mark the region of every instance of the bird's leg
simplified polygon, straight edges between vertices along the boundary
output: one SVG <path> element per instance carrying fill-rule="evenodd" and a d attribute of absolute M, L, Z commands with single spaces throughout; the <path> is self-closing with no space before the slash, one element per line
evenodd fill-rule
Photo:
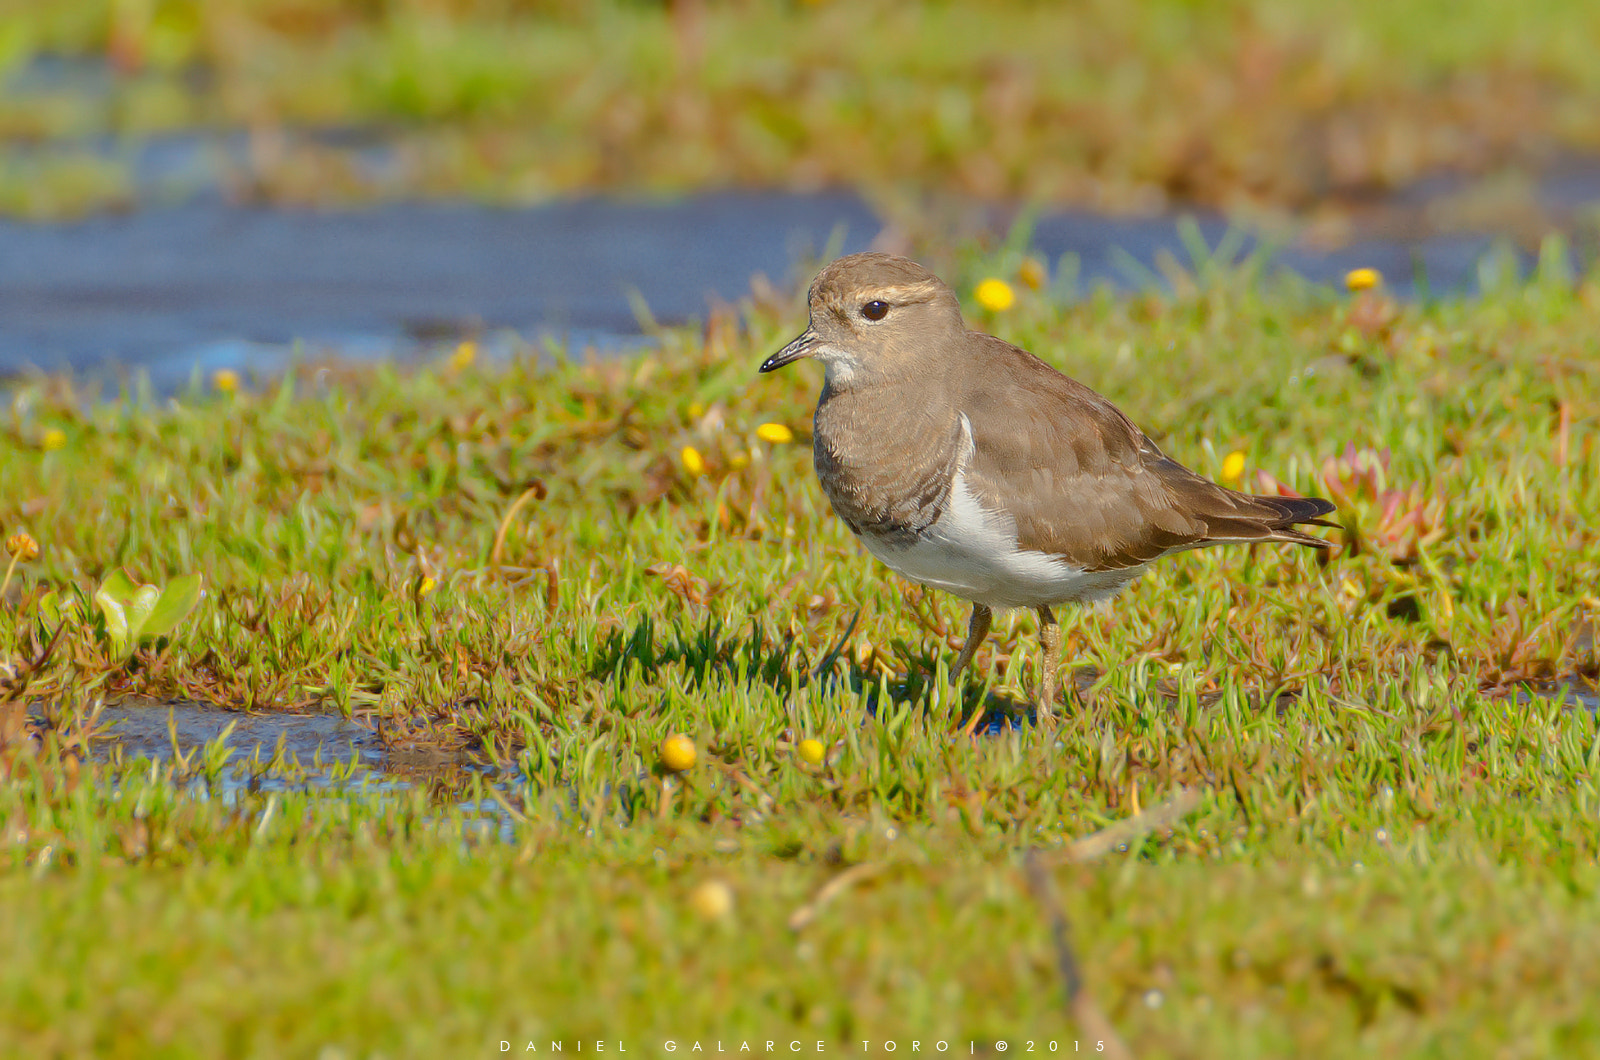
<path fill-rule="evenodd" d="M 1054 719 L 1054 702 L 1057 691 L 1063 641 L 1062 631 L 1049 605 L 1038 607 L 1042 653 L 1039 683 L 1040 693 L 1037 708 L 1037 719 L 1042 722 Z"/>
<path fill-rule="evenodd" d="M 969 623 L 967 638 L 950 672 L 951 684 L 959 690 L 961 675 L 969 664 L 990 630 L 993 612 L 989 606 L 975 603 Z M 970 735 L 984 712 L 981 702 L 974 710 L 972 717 L 962 731 L 962 735 Z M 959 705 L 960 699 L 959 693 L 956 699 Z"/>
<path fill-rule="evenodd" d="M 970 620 L 967 637 L 950 672 L 951 683 L 958 683 L 961 675 L 970 663 L 990 630 L 992 618 L 992 611 L 987 605 L 975 604 Z"/>

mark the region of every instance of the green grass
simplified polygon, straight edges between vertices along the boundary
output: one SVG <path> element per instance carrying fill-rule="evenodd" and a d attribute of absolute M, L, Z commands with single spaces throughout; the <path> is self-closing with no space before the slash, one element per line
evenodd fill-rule
<path fill-rule="evenodd" d="M 236 707 L 339 709 L 524 770 L 511 843 L 462 838 L 456 790 L 354 800 L 265 793 L 200 802 L 146 771 L 77 770 L 2 750 L 0 1051 L 47 1054 L 494 1054 L 501 1039 L 608 1039 L 655 1056 L 662 1039 L 804 1038 L 843 1052 L 862 1040 L 1071 1040 L 1044 912 L 1027 895 L 1018 855 L 1034 845 L 1051 852 L 1190 785 L 1205 792 L 1193 814 L 1101 859 L 1054 870 L 1089 989 L 1138 1055 L 1579 1055 L 1594 1048 L 1598 724 L 1588 712 L 1509 695 L 1524 683 L 1594 678 L 1600 547 L 1599 400 L 1600 281 L 1545 274 L 1471 302 L 1402 307 L 1206 267 L 1166 298 L 1027 292 L 1006 315 L 974 318 L 1108 394 L 1179 459 L 1215 476 L 1229 453 L 1301 491 L 1329 493 L 1323 464 L 1347 445 L 1390 452 L 1385 481 L 1347 475 L 1333 559 L 1289 549 L 1218 550 L 1166 560 L 1106 611 L 1077 615 L 1069 637 L 1081 694 L 1058 727 L 969 743 L 951 738 L 956 709 L 927 692 L 965 625 L 962 605 L 900 583 L 861 551 L 821 499 L 804 441 L 819 379 L 812 365 L 761 378 L 753 368 L 802 324 L 795 302 L 747 304 L 628 362 L 479 365 L 318 373 L 227 395 L 202 382 L 172 401 L 96 400 L 58 379 L 22 383 L 0 425 L 0 534 L 28 529 L 43 547 L 0 602 L 0 657 L 34 701 L 81 709 L 98 696 L 194 697 Z M 209 596 L 177 632 L 122 661 L 89 623 L 69 623 L 47 657 L 40 594 L 91 588 L 116 565 L 149 582 L 202 571 Z M 1035 682 L 1033 629 L 1001 621 L 964 696 L 1024 698 Z M 787 918 L 843 866 L 882 865 L 795 935 Z M 700 763 L 668 784 L 656 769 L 656 747 L 672 731 L 693 736 Z M 693 889 L 709 879 L 732 886 L 734 912 L 711 920 L 694 912 Z M 1014 261 L 947 261 L 962 290 Z M 841 640 L 860 609 L 829 683 L 805 677 Z M 762 422 L 788 424 L 799 441 L 773 445 L 754 436 Z M 821 768 L 797 760 L 801 737 L 828 745 Z M 702 454 L 705 476 L 685 471 L 684 447 Z"/>
<path fill-rule="evenodd" d="M 988 1042 L 1071 1041 L 1085 1035 L 1063 1020 L 1049 937 L 1010 857 L 1027 836 L 949 798 L 926 821 L 900 822 L 868 809 L 849 816 L 792 808 L 766 822 L 709 826 L 689 815 L 627 826 L 602 813 L 585 822 L 545 820 L 519 827 L 515 843 L 462 843 L 455 818 L 417 798 L 386 804 L 249 796 L 230 810 L 180 799 L 136 777 L 115 794 L 98 787 L 48 799 L 27 782 L 7 787 L 3 809 L 36 830 L 5 854 L 0 925 L 7 948 L 0 1046 L 15 1055 L 314 1055 L 331 1046 L 348 1056 L 490 1055 L 500 1042 L 605 1040 L 638 1055 L 660 1055 L 662 1041 L 825 1041 L 828 1053 L 858 1052 L 860 1040 Z M 1456 794 L 1424 821 L 1408 797 L 1356 799 L 1347 780 L 1329 797 L 1247 821 L 1231 794 L 1214 796 L 1172 835 L 1101 863 L 1056 872 L 1091 990 L 1140 1055 L 1586 1055 L 1593 1047 L 1595 845 L 1593 800 L 1547 789 L 1511 815 L 1492 793 Z M 785 922 L 841 864 L 871 860 L 884 870 L 833 901 L 800 933 Z M 692 894 L 707 879 L 727 883 L 736 897 L 729 916 L 709 921 L 695 911 Z M 1011 755 L 1040 761 L 1038 746 L 951 750 L 953 767 Z"/>
<path fill-rule="evenodd" d="M 40 55 L 105 57 L 116 71 L 108 88 L 56 84 L 0 97 L 0 140 L 21 146 L 106 134 L 127 138 L 185 129 L 252 129 L 258 141 L 235 192 L 291 202 L 448 191 L 516 201 L 599 188 L 657 191 L 728 185 L 861 187 L 890 200 L 928 190 L 1144 210 L 1172 200 L 1268 211 L 1326 209 L 1330 195 L 1360 198 L 1442 169 L 1480 173 L 1600 149 L 1600 79 L 1588 45 L 1600 32 L 1595 6 L 1582 0 L 1433 2 L 1121 3 L 707 3 L 702 18 L 669 16 L 665 5 L 617 0 L 593 4 L 487 0 L 442 3 L 279 0 L 62 0 L 49 4 L 8 0 L 0 42 L 0 70 Z M 72 149 L 58 164 L 15 156 L 0 172 L 0 209 L 48 216 L 121 201 L 132 192 Z M 330 152 L 278 144 L 273 134 L 284 127 L 369 128 L 402 144 L 400 173 L 369 180 Z"/>

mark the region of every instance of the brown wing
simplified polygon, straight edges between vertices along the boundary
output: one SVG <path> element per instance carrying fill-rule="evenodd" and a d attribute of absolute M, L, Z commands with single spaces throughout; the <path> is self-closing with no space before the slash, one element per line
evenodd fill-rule
<path fill-rule="evenodd" d="M 1052 553 L 1090 571 L 1121 569 L 1145 563 L 1170 552 L 1224 542 L 1282 541 L 1324 547 L 1326 543 L 1292 528 L 1294 524 L 1314 521 L 1334 508 L 1318 499 L 1253 497 L 1218 486 L 1170 459 L 1109 401 L 1018 348 L 984 335 L 960 406 L 970 421 L 974 445 L 967 481 L 982 505 L 1007 510 L 1016 518 L 1020 547 Z"/>

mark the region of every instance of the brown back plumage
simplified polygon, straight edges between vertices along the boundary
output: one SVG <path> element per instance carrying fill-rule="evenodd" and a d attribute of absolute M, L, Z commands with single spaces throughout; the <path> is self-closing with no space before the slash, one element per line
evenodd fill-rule
<path fill-rule="evenodd" d="M 1198 475 L 1171 459 L 1105 398 L 1020 349 L 991 336 L 968 331 L 959 404 L 972 425 L 974 447 L 967 478 L 982 504 L 1006 509 L 1017 521 L 1020 546 L 1061 556 L 1088 570 L 1110 570 L 1139 565 L 1171 552 L 1213 544 L 1276 541 L 1327 548 L 1326 543 L 1292 528 L 1334 511 L 1330 503 L 1319 499 L 1254 497 L 1230 490 Z"/>

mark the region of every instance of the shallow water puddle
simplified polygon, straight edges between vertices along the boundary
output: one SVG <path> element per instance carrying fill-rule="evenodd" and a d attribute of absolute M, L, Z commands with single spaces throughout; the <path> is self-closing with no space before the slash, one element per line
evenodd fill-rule
<path fill-rule="evenodd" d="M 1593 714 L 1600 713 L 1600 689 L 1576 677 L 1568 677 L 1554 681 L 1518 688 L 1510 697 L 1513 702 L 1521 704 L 1532 704 L 1550 702 L 1557 702 L 1571 707 L 1584 709 Z"/>
<path fill-rule="evenodd" d="M 332 795 L 385 795 L 421 788 L 435 792 L 439 799 L 509 841 L 516 815 L 494 798 L 465 798 L 475 778 L 514 804 L 526 799 L 559 816 L 583 816 L 575 790 L 526 792 L 522 775 L 516 769 L 486 766 L 457 751 L 427 746 L 388 747 L 371 727 L 333 714 L 251 714 L 190 702 L 130 701 L 103 707 L 89 750 L 91 760 L 132 762 L 143 758 L 169 764 L 181 754 L 190 764 L 190 790 L 203 797 L 235 798 L 240 792 L 310 790 Z M 207 751 L 215 756 L 227 749 L 226 763 L 211 782 L 202 777 Z"/>
<path fill-rule="evenodd" d="M 132 700 L 101 708 L 89 746 L 89 758 L 97 762 L 150 760 L 166 765 L 180 758 L 188 763 L 184 788 L 195 797 L 232 803 L 245 793 L 311 791 L 332 795 L 391 796 L 425 786 L 438 794 L 439 801 L 466 816 L 466 832 L 511 841 L 515 817 L 495 799 L 462 798 L 451 794 L 469 787 L 475 775 L 503 794 L 511 795 L 520 784 L 516 774 L 489 770 L 454 752 L 433 748 L 388 748 L 371 727 L 335 714 L 244 713 L 199 703 Z M 43 717 L 34 716 L 35 725 L 46 725 Z"/>
<path fill-rule="evenodd" d="M 144 757 L 164 760 L 202 750 L 225 734 L 235 761 L 256 758 L 269 762 L 281 749 L 285 756 L 309 767 L 315 760 L 328 767 L 353 763 L 381 772 L 386 771 L 388 755 L 376 733 L 369 727 L 347 720 L 336 714 L 251 714 L 194 703 L 133 702 L 104 706 L 99 716 L 98 736 L 91 743 L 92 756 L 99 761 L 119 750 L 124 761 Z"/>

